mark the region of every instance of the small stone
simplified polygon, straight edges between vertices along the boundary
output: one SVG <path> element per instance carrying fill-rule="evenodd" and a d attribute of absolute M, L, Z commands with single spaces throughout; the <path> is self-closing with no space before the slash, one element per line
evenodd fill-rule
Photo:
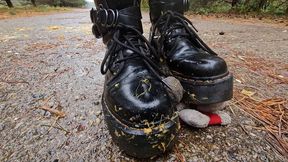
<path fill-rule="evenodd" d="M 77 128 L 77 133 L 84 131 L 86 128 L 84 125 L 80 124 Z"/>
<path fill-rule="evenodd" d="M 105 145 L 101 147 L 101 151 L 104 151 L 106 146 Z"/>
<path fill-rule="evenodd" d="M 255 126 L 256 125 L 254 121 L 250 119 L 246 119 L 248 120 L 243 120 L 241 123 L 244 125 Z"/>
<path fill-rule="evenodd" d="M 219 35 L 225 35 L 225 32 L 219 32 Z"/>
<path fill-rule="evenodd" d="M 255 159 L 259 156 L 256 154 L 252 156 L 254 157 L 253 158 Z"/>
<path fill-rule="evenodd" d="M 101 111 L 97 111 L 96 113 L 96 117 L 97 116 L 101 115 L 102 112 Z"/>
<path fill-rule="evenodd" d="M 228 142 L 226 142 L 227 146 L 231 146 L 232 145 Z"/>
<path fill-rule="evenodd" d="M 212 160 L 216 161 L 220 161 L 221 159 L 217 157 L 213 157 L 215 158 Z"/>
<path fill-rule="evenodd" d="M 174 77 L 168 77 L 164 79 L 163 78 L 163 83 L 164 81 L 166 85 L 168 85 L 171 91 L 172 95 L 171 97 L 175 99 L 178 103 L 179 102 L 182 100 L 184 94 L 184 90 L 179 80 Z"/>
<path fill-rule="evenodd" d="M 218 150 L 220 148 L 215 145 L 212 145 L 212 149 L 214 150 Z"/>
<path fill-rule="evenodd" d="M 0 124 L 0 131 L 3 131 L 5 129 L 5 125 L 4 124 Z"/>
<path fill-rule="evenodd" d="M 102 122 L 101 121 L 98 117 L 95 121 L 95 124 L 98 125 Z"/>
<path fill-rule="evenodd" d="M 208 139 L 212 139 L 212 136 L 211 135 L 207 135 L 206 138 Z"/>
<path fill-rule="evenodd" d="M 253 133 L 248 133 L 251 135 L 249 136 L 255 137 L 257 136 Z"/>

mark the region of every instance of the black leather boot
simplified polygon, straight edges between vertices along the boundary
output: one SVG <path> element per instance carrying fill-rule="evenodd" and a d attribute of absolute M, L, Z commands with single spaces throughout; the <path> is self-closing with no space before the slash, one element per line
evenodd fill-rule
<path fill-rule="evenodd" d="M 149 0 L 150 10 L 150 16 L 152 24 L 151 39 L 152 44 L 159 50 L 158 52 L 162 54 L 164 61 L 172 75 L 181 81 L 182 85 L 187 93 L 186 94 L 186 98 L 188 98 L 190 103 L 198 105 L 205 105 L 223 102 L 231 99 L 233 94 L 233 78 L 231 74 L 228 70 L 226 62 L 213 51 L 201 40 L 197 34 L 197 30 L 189 20 L 183 16 L 185 11 L 188 10 L 189 6 L 188 0 Z"/>
<path fill-rule="evenodd" d="M 176 101 L 172 99 L 169 89 L 162 80 L 158 66 L 159 58 L 150 44 L 142 35 L 140 1 L 136 0 L 96 0 L 96 10 L 91 9 L 91 17 L 93 24 L 93 33 L 98 38 L 103 38 L 104 43 L 107 44 L 108 49 L 101 67 L 101 71 L 106 77 L 102 102 L 103 111 L 107 125 L 114 142 L 118 144 L 121 150 L 132 156 L 139 158 L 146 158 L 158 155 L 172 148 L 177 138 L 177 133 L 180 127 L 178 116 L 175 109 L 176 105 Z"/>

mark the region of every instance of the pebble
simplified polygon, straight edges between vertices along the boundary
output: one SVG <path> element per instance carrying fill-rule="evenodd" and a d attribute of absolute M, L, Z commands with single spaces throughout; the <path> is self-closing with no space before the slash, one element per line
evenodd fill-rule
<path fill-rule="evenodd" d="M 0 124 L 0 131 L 3 131 L 5 129 L 5 125 L 4 124 Z"/>
<path fill-rule="evenodd" d="M 250 119 L 246 120 L 245 120 L 241 122 L 242 124 L 251 126 L 255 126 L 256 125 L 254 121 Z"/>
<path fill-rule="evenodd" d="M 256 154 L 252 156 L 254 157 L 253 158 L 255 159 L 259 156 Z"/>
<path fill-rule="evenodd" d="M 98 117 L 95 121 L 95 124 L 98 125 L 102 122 L 101 121 Z"/>
<path fill-rule="evenodd" d="M 103 145 L 101 148 L 101 151 L 103 151 L 107 148 L 104 148 L 107 146 Z"/>
<path fill-rule="evenodd" d="M 211 135 L 207 135 L 206 138 L 208 139 L 212 139 L 212 136 Z"/>
<path fill-rule="evenodd" d="M 102 112 L 101 111 L 97 111 L 96 113 L 96 117 L 97 116 L 101 115 Z"/>
<path fill-rule="evenodd" d="M 214 150 L 218 150 L 220 148 L 216 145 L 212 145 L 212 149 Z"/>
<path fill-rule="evenodd" d="M 249 133 L 252 137 L 256 137 L 257 136 L 253 133 Z"/>
<path fill-rule="evenodd" d="M 80 124 L 77 128 L 77 132 L 81 132 L 85 130 L 87 128 L 85 126 Z"/>
<path fill-rule="evenodd" d="M 231 145 L 228 141 L 226 142 L 227 146 L 231 146 Z"/>

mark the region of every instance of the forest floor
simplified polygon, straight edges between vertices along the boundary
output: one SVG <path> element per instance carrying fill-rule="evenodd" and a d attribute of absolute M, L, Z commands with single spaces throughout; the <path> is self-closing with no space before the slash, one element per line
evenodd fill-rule
<path fill-rule="evenodd" d="M 113 142 L 105 125 L 100 104 L 103 88 L 104 78 L 100 73 L 100 65 L 106 50 L 101 40 L 96 40 L 91 33 L 91 25 L 89 15 L 89 10 L 78 9 L 69 12 L 49 15 L 0 20 L 0 147 L 0 161 L 138 161 L 122 153 Z M 288 89 L 288 26 L 255 21 L 247 22 L 238 22 L 233 19 L 203 18 L 191 15 L 189 17 L 195 25 L 199 31 L 199 35 L 222 57 L 226 59 L 235 77 L 235 95 L 227 108 L 233 119 L 231 125 L 225 127 L 217 126 L 204 129 L 196 129 L 183 125 L 179 137 L 179 142 L 171 152 L 152 160 L 161 161 L 285 161 L 287 153 L 288 115 L 287 99 Z M 148 13 L 143 13 L 143 20 L 145 36 L 148 36 L 150 25 Z"/>

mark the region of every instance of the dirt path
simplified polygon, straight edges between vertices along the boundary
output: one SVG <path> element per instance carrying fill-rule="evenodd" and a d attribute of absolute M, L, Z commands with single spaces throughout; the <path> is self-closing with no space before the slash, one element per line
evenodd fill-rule
<path fill-rule="evenodd" d="M 100 65 L 105 51 L 105 47 L 100 40 L 95 40 L 90 31 L 91 27 L 88 10 L 77 10 L 71 13 L 6 20 L 0 20 L 0 149 L 0 161 L 119 161 L 136 160 L 121 153 L 111 139 L 104 123 L 100 103 L 104 78 L 99 71 Z M 236 91 L 245 88 L 249 88 L 261 95 L 287 98 L 288 91 L 287 84 L 271 84 L 278 81 L 269 79 L 257 73 L 252 73 L 248 65 L 251 58 L 260 58 L 257 63 L 261 64 L 263 69 L 267 65 L 277 70 L 277 74 L 282 77 L 287 77 L 288 49 L 288 28 L 282 27 L 273 27 L 263 24 L 235 23 L 227 21 L 192 19 L 199 31 L 200 35 L 222 56 L 227 59 L 236 77 L 235 81 Z M 201 130 L 193 129 L 183 125 L 179 138 L 181 142 L 177 146 L 172 152 L 157 159 L 159 161 L 179 161 L 183 160 L 192 161 L 282 161 L 283 159 L 265 139 L 267 133 L 253 128 L 259 126 L 258 122 L 249 117 L 234 104 L 233 100 L 228 111 L 233 116 L 233 123 L 227 127 L 213 127 Z M 150 27 L 148 15 L 144 13 L 144 27 L 147 36 Z M 55 108 L 58 112 L 51 113 L 41 110 Z M 64 113 L 65 117 L 58 120 L 56 119 Z M 222 31 L 226 34 L 218 35 Z"/>

